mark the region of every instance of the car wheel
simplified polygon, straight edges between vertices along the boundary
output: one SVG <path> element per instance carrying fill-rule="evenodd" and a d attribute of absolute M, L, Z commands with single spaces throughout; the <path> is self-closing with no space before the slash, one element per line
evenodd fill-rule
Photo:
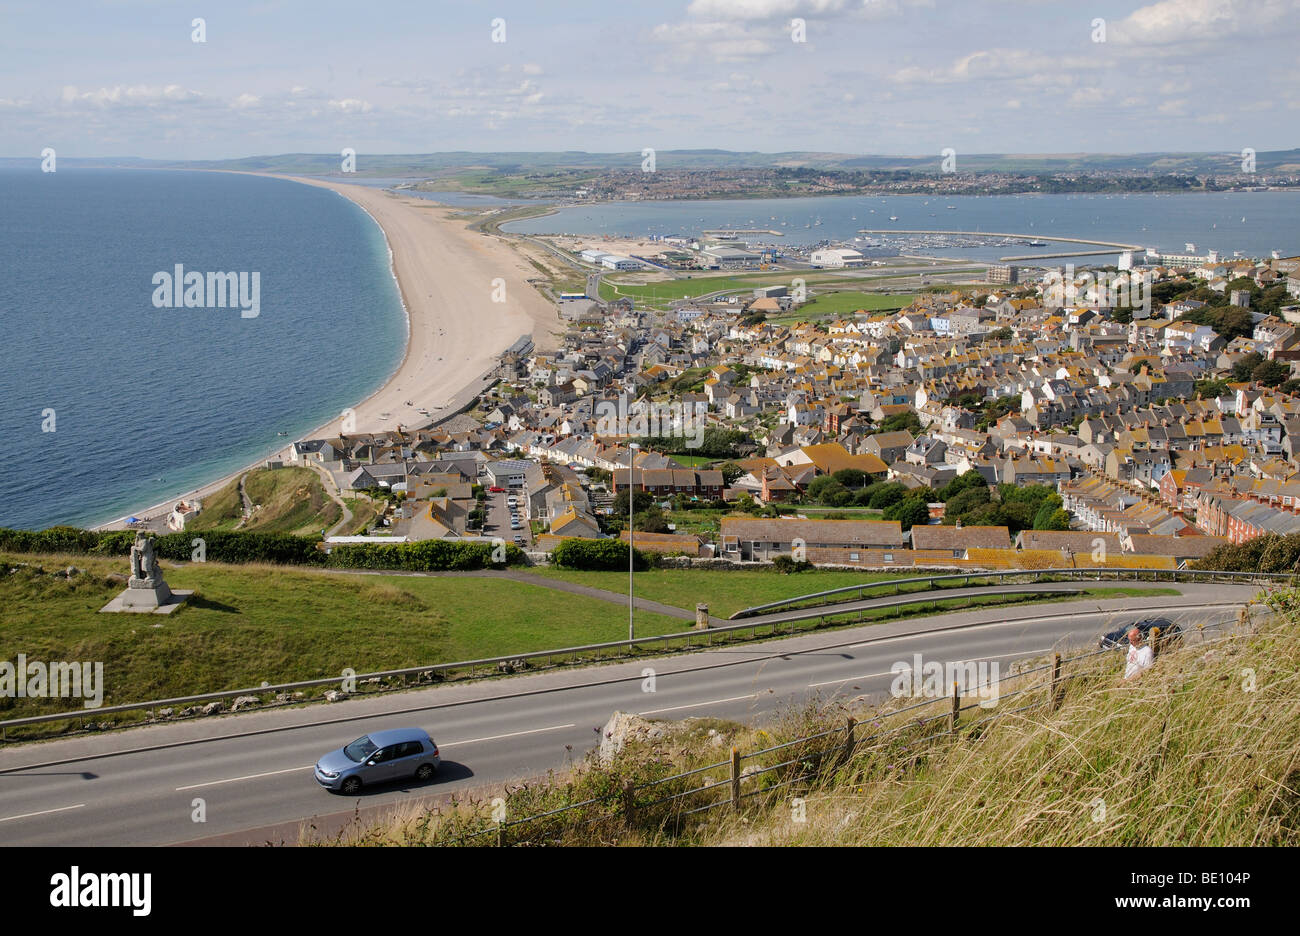
<path fill-rule="evenodd" d="M 354 795 L 359 792 L 362 784 L 358 777 L 353 776 L 345 779 L 340 788 L 342 793 L 346 795 Z"/>
<path fill-rule="evenodd" d="M 428 763 L 420 764 L 415 773 L 416 780 L 427 781 L 433 777 L 435 772 L 434 766 Z"/>

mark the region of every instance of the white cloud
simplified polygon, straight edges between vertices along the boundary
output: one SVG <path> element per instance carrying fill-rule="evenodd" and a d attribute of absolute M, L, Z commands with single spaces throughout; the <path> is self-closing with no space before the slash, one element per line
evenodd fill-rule
<path fill-rule="evenodd" d="M 86 104 L 99 107 L 126 106 L 147 106 L 170 103 L 197 101 L 204 97 L 200 92 L 189 90 L 175 84 L 163 86 L 149 86 L 145 85 L 104 87 L 95 90 L 81 91 L 75 86 L 63 86 L 60 99 L 67 105 Z"/>
<path fill-rule="evenodd" d="M 1240 35 L 1258 36 L 1265 31 L 1275 34 L 1279 27 L 1295 28 L 1296 15 L 1300 12 L 1300 3 L 1295 0 L 1163 0 L 1158 3 L 1138 9 L 1112 28 L 1109 37 L 1118 43 L 1140 45 L 1170 45 L 1179 43 L 1218 40 Z"/>
<path fill-rule="evenodd" d="M 351 98 L 336 100 L 331 100 L 328 102 L 330 107 L 345 113 L 368 113 L 372 110 L 372 106 L 368 101 Z"/>
<path fill-rule="evenodd" d="M 848 4 L 845 0 L 694 0 L 687 8 L 688 15 L 708 18 L 727 19 L 760 20 L 803 15 L 817 15 L 842 11 Z"/>

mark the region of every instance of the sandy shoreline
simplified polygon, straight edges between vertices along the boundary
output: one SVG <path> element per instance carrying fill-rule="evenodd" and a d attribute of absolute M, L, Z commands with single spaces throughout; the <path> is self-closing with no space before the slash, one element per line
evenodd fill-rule
<path fill-rule="evenodd" d="M 396 370 L 378 390 L 350 408 L 357 433 L 385 431 L 422 424 L 429 419 L 417 411 L 427 408 L 435 419 L 465 389 L 493 366 L 497 355 L 522 335 L 532 335 L 537 348 L 556 348 L 555 332 L 559 324 L 554 307 L 526 281 L 537 272 L 500 237 L 469 231 L 464 220 L 449 217 L 462 211 L 419 198 L 388 194 L 380 188 L 323 180 L 267 174 L 273 178 L 331 189 L 364 209 L 384 233 L 407 316 L 408 331 L 404 358 Z M 210 496 L 244 472 L 285 454 L 287 445 L 222 478 L 128 515 L 145 520 L 166 515 L 177 500 Z M 316 437 L 339 434 L 342 414 L 303 436 Z M 124 517 L 101 525 L 97 529 L 122 529 Z"/>

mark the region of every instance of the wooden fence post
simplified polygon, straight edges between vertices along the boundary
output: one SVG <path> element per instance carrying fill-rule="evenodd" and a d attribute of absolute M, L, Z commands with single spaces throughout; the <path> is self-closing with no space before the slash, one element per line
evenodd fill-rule
<path fill-rule="evenodd" d="M 856 719 L 852 716 L 848 716 L 846 726 L 846 734 L 843 751 L 843 762 L 846 764 L 850 761 L 853 755 L 855 744 L 855 733 Z"/>
<path fill-rule="evenodd" d="M 959 719 L 960 697 L 957 680 L 953 684 L 951 718 L 951 730 L 956 731 Z"/>
<path fill-rule="evenodd" d="M 731 747 L 731 796 L 733 808 L 739 812 L 741 803 L 741 756 L 737 747 Z"/>
<path fill-rule="evenodd" d="M 634 827 L 635 821 L 635 785 L 631 779 L 625 779 L 623 789 L 623 808 L 626 828 L 630 831 Z"/>
<path fill-rule="evenodd" d="M 505 847 L 506 843 L 506 827 L 504 822 L 498 822 L 497 826 L 496 843 L 498 847 Z"/>

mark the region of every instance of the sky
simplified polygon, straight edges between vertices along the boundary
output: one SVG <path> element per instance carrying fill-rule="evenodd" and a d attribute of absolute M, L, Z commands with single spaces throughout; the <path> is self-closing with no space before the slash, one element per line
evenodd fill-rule
<path fill-rule="evenodd" d="M 265 0 L 102 0 L 98 3 L 0 0 L 0 157 L 36 156 L 47 146 L 63 157 L 225 158 L 298 152 L 417 153 L 451 151 L 710 149 L 923 155 L 951 148 L 960 153 L 1240 152 L 1295 148 L 1300 117 L 1300 0 L 1166 0 L 1148 4 L 1118 0 L 663 0 L 655 3 L 548 0 L 424 0 L 410 3 Z M 203 18 L 203 42 L 195 42 L 194 18 Z"/>

